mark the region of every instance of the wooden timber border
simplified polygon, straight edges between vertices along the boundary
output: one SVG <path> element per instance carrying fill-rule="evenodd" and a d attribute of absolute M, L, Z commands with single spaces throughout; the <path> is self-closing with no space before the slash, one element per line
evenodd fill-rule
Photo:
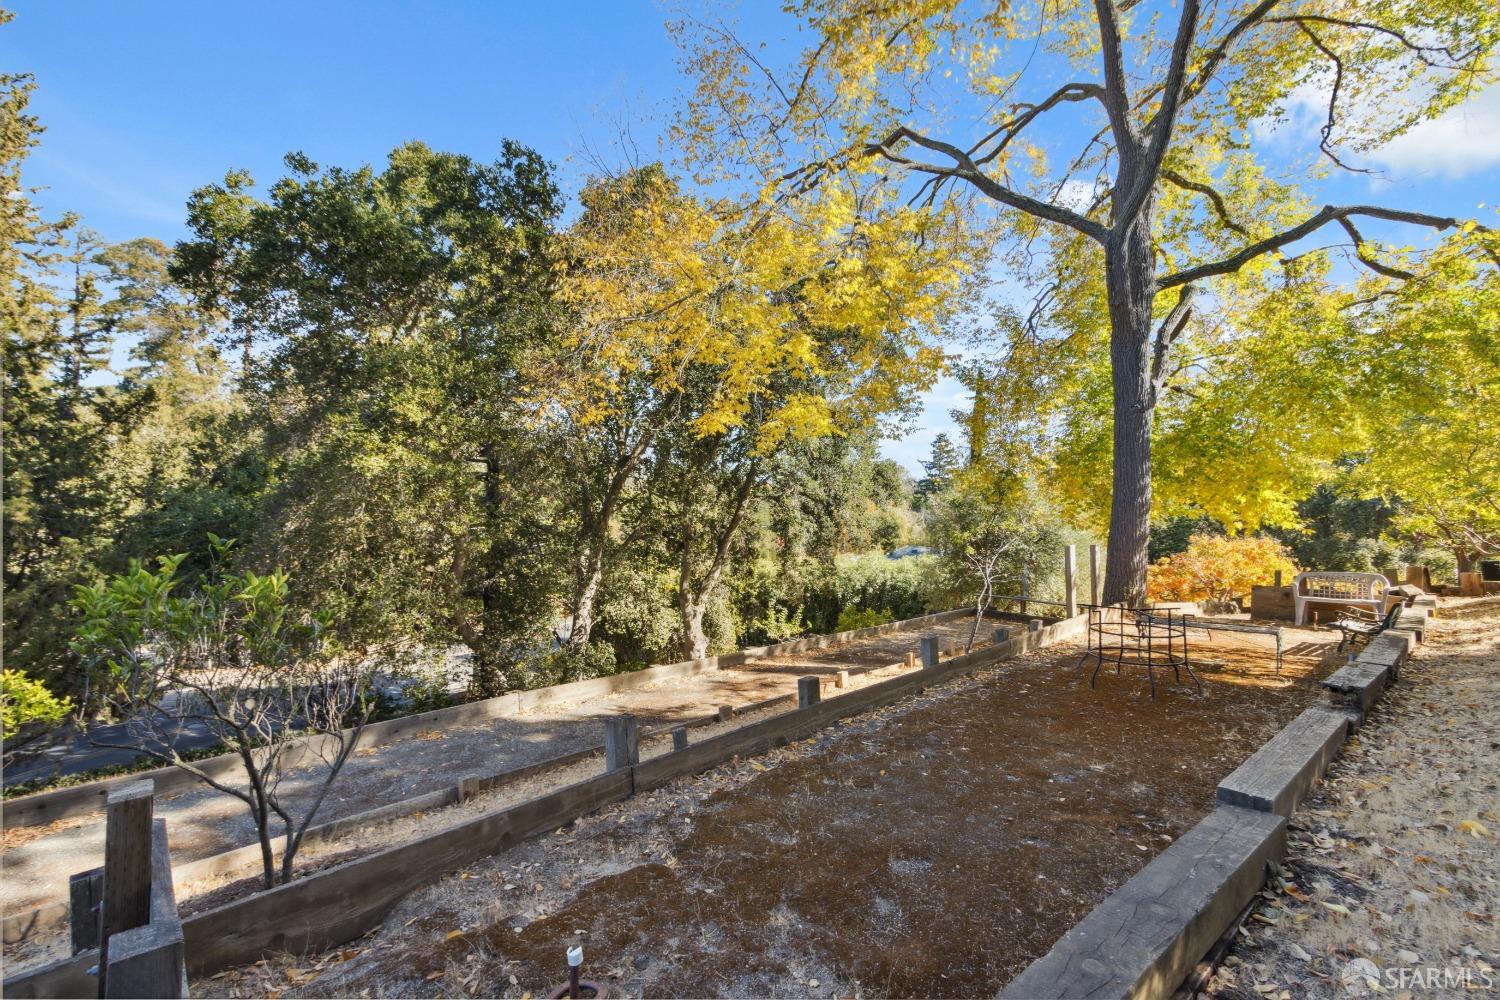
<path fill-rule="evenodd" d="M 377 926 L 402 897 L 458 869 L 535 836 L 555 830 L 605 806 L 683 776 L 699 773 L 733 759 L 784 746 L 844 719 L 884 707 L 940 683 L 1083 633 L 1085 620 L 1078 616 L 1019 633 L 1018 637 L 940 662 L 934 669 L 913 671 L 760 721 L 619 770 L 609 772 L 396 847 L 389 848 L 182 920 L 189 975 L 202 976 L 275 953 L 323 950 L 350 941 Z M 82 953 L 5 979 L 3 995 L 15 998 L 93 995 L 97 952 Z M 802 650 L 832 644 L 831 636 L 799 641 Z M 964 610 L 916 620 L 929 624 L 972 613 Z"/>
<path fill-rule="evenodd" d="M 649 679 L 604 689 L 609 693 L 721 667 L 733 667 L 761 659 L 911 630 L 972 615 L 970 609 L 960 609 L 829 635 L 806 637 L 770 646 L 755 647 L 722 656 L 659 666 L 640 671 L 511 694 L 367 726 L 359 742 L 360 747 L 376 746 L 436 728 L 451 728 L 526 711 L 536 707 L 597 696 L 600 683 L 650 674 Z M 473 795 L 571 765 L 603 752 L 603 742 L 528 765 L 472 778 L 309 828 L 301 843 L 306 846 L 347 835 L 372 824 L 458 804 Z M 149 779 L 159 794 L 195 786 L 197 779 L 178 768 L 168 767 L 13 800 L 18 805 L 52 797 L 14 824 L 20 827 L 86 812 L 89 802 L 102 804 L 110 789 Z M 68 922 L 68 899 L 57 898 L 32 909 L 5 914 L 0 920 L 0 939 L 7 945 L 20 943 Z M 177 886 L 261 864 L 260 846 L 256 842 L 173 867 Z M 735 713 L 753 713 L 796 699 L 793 693 L 733 707 Z M 228 755 L 198 764 L 216 764 L 210 775 L 234 774 L 241 766 L 238 756 Z M 676 724 L 694 728 L 721 722 L 717 712 Z M 850 668 L 850 674 L 868 673 L 894 664 Z M 673 727 L 643 731 L 642 737 L 652 737 Z M 518 695 L 529 695 L 520 709 L 503 710 L 520 701 Z M 84 790 L 75 804 L 64 793 Z M 8 803 L 3 816 L 7 824 L 14 820 Z M 25 823 L 27 815 L 51 817 Z M 395 725 L 419 719 L 421 726 Z"/>
<path fill-rule="evenodd" d="M 562 769 L 604 753 L 602 742 L 529 764 L 488 775 L 462 778 L 456 783 L 311 827 L 304 834 L 300 845 L 304 847 L 341 838 L 378 823 L 457 805 L 476 795 L 546 773 Z M 257 842 L 172 866 L 173 884 L 182 888 L 197 880 L 243 871 L 259 870 L 262 863 L 261 847 Z M 30 910 L 6 914 L 0 924 L 5 945 L 17 944 L 67 924 L 71 908 L 67 898 L 57 898 Z M 689 729 L 711 725 L 721 721 L 717 712 L 679 723 L 642 730 L 642 739 L 665 735 L 678 726 Z M 737 714 L 757 712 L 796 700 L 796 694 L 784 694 L 733 708 Z M 283 845 L 279 839 L 273 850 L 279 864 Z M 858 671 L 881 668 L 854 668 Z"/>
<path fill-rule="evenodd" d="M 1266 881 L 1268 865 L 1284 858 L 1287 821 L 1295 807 L 1309 794 L 1352 730 L 1363 723 L 1372 705 L 1394 679 L 1424 632 L 1437 603 L 1423 596 L 1402 616 L 1399 626 L 1370 641 L 1356 660 L 1323 680 L 1328 704 L 1310 708 L 1268 741 L 1218 786 L 1215 809 L 1079 922 L 1007 986 L 1000 996 L 1014 1000 L 1162 998 L 1171 997 L 1215 944 L 1236 925 Z"/>
<path fill-rule="evenodd" d="M 768 646 L 753 647 L 727 654 L 648 667 L 641 670 L 524 691 L 366 725 L 357 743 L 360 749 L 388 744 L 421 732 L 479 724 L 492 719 L 513 716 L 547 706 L 642 688 L 666 680 L 677 679 L 770 657 L 838 645 L 870 637 L 912 630 L 971 615 L 973 609 L 957 609 L 850 631 L 802 638 Z M 34 826 L 101 811 L 110 789 L 150 779 L 159 795 L 197 786 L 200 779 L 178 767 L 169 766 L 7 799 L 0 808 L 6 828 Z M 288 767 L 313 757 L 333 744 L 332 737 L 317 736 L 300 739 L 286 750 Z M 225 754 L 194 762 L 194 766 L 214 778 L 236 774 L 243 765 L 236 754 Z"/>

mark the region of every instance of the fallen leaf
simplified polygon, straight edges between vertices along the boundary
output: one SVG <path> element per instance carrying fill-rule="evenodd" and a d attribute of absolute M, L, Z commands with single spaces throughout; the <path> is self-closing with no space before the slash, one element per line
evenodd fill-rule
<path fill-rule="evenodd" d="M 1488 830 L 1483 824 L 1476 820 L 1463 820 L 1458 825 L 1459 832 L 1466 832 L 1475 837 L 1487 837 L 1490 835 Z"/>
<path fill-rule="evenodd" d="M 1319 900 L 1321 906 L 1337 914 L 1344 916 L 1350 916 L 1351 912 L 1348 907 L 1341 904 Z"/>
<path fill-rule="evenodd" d="M 446 936 L 446 940 L 452 940 L 463 936 L 465 932 L 461 930 L 452 930 Z"/>

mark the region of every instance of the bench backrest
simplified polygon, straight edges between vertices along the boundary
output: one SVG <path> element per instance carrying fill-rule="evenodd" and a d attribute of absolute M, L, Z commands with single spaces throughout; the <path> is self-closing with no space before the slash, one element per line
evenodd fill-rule
<path fill-rule="evenodd" d="M 1365 602 L 1379 600 L 1390 585 L 1383 575 L 1372 573 L 1340 572 L 1307 572 L 1299 574 L 1294 581 L 1294 593 L 1304 597 Z"/>

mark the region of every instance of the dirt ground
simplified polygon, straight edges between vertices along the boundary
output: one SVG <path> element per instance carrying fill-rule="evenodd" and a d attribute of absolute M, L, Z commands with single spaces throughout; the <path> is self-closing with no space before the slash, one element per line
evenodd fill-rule
<path fill-rule="evenodd" d="M 741 706 L 795 691 L 797 676 L 882 667 L 899 662 L 916 649 L 921 635 L 938 634 L 947 643 L 967 640 L 971 622 L 951 622 L 795 655 L 757 661 L 607 696 L 557 705 L 480 725 L 424 733 L 355 753 L 319 811 L 316 822 L 322 823 L 455 784 L 463 777 L 491 775 L 595 745 L 602 741 L 601 717 L 632 712 L 649 728 L 710 715 L 719 705 Z M 5 913 L 24 911 L 66 895 L 68 875 L 102 865 L 104 826 L 101 814 L 58 821 L 48 826 L 4 830 L 2 856 Z M 255 834 L 247 808 L 237 799 L 203 786 L 156 798 L 156 815 L 167 819 L 173 862 L 191 861 L 254 842 Z M 418 836 L 592 775 L 601 765 L 593 759 L 480 797 L 463 807 L 390 822 L 356 836 L 305 849 L 303 866 L 312 869 L 396 842 L 394 838 Z M 193 902 L 195 895 L 213 893 L 218 902 L 252 887 L 234 877 L 179 886 L 179 901 L 188 913 L 208 901 Z M 55 956 L 66 935 L 66 928 L 4 950 L 7 961 L 29 963 Z M 283 786 L 310 791 L 321 778 L 321 768 L 304 767 L 290 773 Z M 700 738 L 765 717 L 762 711 L 694 734 Z M 850 690 L 899 671 L 851 676 Z M 671 745 L 665 738 L 643 746 L 643 753 L 663 752 Z M 994 625 L 987 623 L 975 648 L 987 644 Z"/>
<path fill-rule="evenodd" d="M 1445 602 L 1426 639 L 1322 787 L 1292 818 L 1288 861 L 1281 886 L 1264 894 L 1260 907 L 1201 996 L 1222 1000 L 1328 998 L 1352 996 L 1432 997 L 1500 994 L 1500 715 L 1500 597 Z"/>
<path fill-rule="evenodd" d="M 563 977 L 565 947 L 583 944 L 587 976 L 605 980 L 614 995 L 844 996 L 993 994 L 1068 928 L 1210 809 L 1217 782 L 1321 693 L 1316 681 L 1334 667 L 1328 634 L 1297 631 L 1279 679 L 1268 642 L 1253 638 L 1193 642 L 1204 692 L 1166 685 L 1154 702 L 1140 673 L 1101 673 L 1096 690 L 1077 668 L 1078 646 L 1036 652 L 835 727 L 792 747 L 726 766 L 604 810 L 559 833 L 518 847 L 410 896 L 368 938 L 333 952 L 268 961 L 193 984 L 195 995 L 382 996 L 541 995 Z"/>

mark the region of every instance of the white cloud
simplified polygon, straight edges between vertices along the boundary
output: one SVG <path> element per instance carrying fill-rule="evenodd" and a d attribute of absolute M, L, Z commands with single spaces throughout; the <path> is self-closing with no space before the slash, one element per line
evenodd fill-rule
<path fill-rule="evenodd" d="M 1377 185 L 1437 177 L 1455 179 L 1500 166 L 1500 85 L 1489 87 L 1435 119 L 1423 121 L 1385 145 L 1364 154 L 1348 154 L 1347 163 L 1379 169 L 1385 175 L 1377 179 Z M 1258 141 L 1286 151 L 1316 142 L 1316 134 L 1327 119 L 1328 85 L 1325 81 L 1300 85 L 1286 97 L 1283 121 L 1264 119 L 1251 123 L 1252 133 Z M 1362 118 L 1369 114 L 1367 107 L 1341 107 L 1344 114 Z"/>
<path fill-rule="evenodd" d="M 1071 210 L 1081 212 L 1088 208 L 1093 202 L 1095 195 L 1095 186 L 1093 182 L 1084 181 L 1075 178 L 1067 180 L 1062 184 L 1055 199 L 1056 203 Z"/>
<path fill-rule="evenodd" d="M 1500 165 L 1500 85 L 1492 86 L 1437 118 L 1423 122 L 1370 154 L 1370 159 L 1399 179 L 1436 175 L 1449 178 L 1459 178 Z"/>

